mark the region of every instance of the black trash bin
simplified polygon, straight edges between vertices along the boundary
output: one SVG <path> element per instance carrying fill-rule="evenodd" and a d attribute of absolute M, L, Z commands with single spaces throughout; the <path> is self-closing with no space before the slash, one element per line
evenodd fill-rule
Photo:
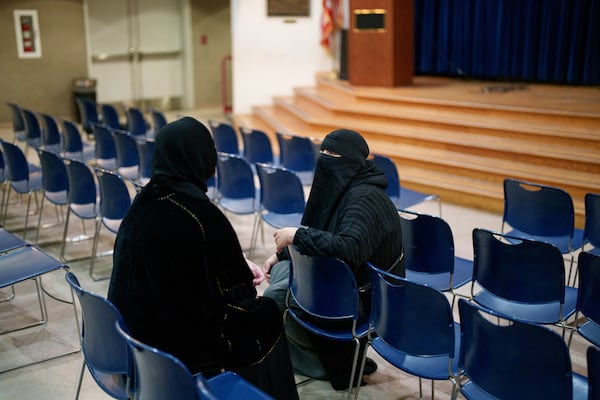
<path fill-rule="evenodd" d="M 82 122 L 82 118 L 76 99 L 79 98 L 87 99 L 96 102 L 96 87 L 97 83 L 96 79 L 90 78 L 76 78 L 73 82 L 73 98 L 75 113 L 75 120 L 80 123 Z"/>

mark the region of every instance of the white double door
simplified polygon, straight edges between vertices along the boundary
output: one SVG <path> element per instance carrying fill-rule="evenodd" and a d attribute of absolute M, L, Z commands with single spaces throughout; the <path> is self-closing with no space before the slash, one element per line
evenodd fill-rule
<path fill-rule="evenodd" d="M 148 105 L 154 105 L 165 109 L 186 107 L 193 102 L 192 71 L 187 67 L 190 51 L 187 45 L 190 31 L 189 20 L 189 0 L 85 0 L 88 57 L 90 77 L 97 79 L 97 102 L 121 102 L 133 104 L 142 108 Z"/>

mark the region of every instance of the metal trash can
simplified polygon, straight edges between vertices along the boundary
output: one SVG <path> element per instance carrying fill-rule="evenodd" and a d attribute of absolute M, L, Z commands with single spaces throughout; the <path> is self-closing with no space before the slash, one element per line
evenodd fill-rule
<path fill-rule="evenodd" d="M 87 99 L 96 102 L 96 92 L 97 80 L 93 78 L 76 78 L 73 82 L 73 100 L 75 113 L 75 119 L 78 123 L 82 123 L 82 118 L 76 99 L 81 98 Z"/>

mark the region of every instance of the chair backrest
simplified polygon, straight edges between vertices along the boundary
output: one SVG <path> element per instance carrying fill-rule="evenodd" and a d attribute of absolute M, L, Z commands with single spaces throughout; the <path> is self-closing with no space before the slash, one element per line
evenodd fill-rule
<path fill-rule="evenodd" d="M 584 235 L 584 240 L 595 247 L 600 248 L 600 194 L 592 193 L 586 193 L 585 198 L 585 212 Z"/>
<path fill-rule="evenodd" d="M 220 196 L 233 199 L 256 198 L 256 187 L 254 181 L 254 176 L 251 165 L 242 157 L 238 155 L 223 153 L 219 153 L 217 160 L 217 174 L 218 176 L 217 183 Z"/>
<path fill-rule="evenodd" d="M 75 99 L 80 113 L 83 129 L 88 133 L 93 133 L 93 124 L 97 124 L 101 122 L 99 118 L 97 103 L 90 99 L 84 98 L 76 95 Z"/>
<path fill-rule="evenodd" d="M 87 205 L 91 204 L 95 205 L 97 202 L 97 188 L 94 174 L 88 165 L 83 161 L 72 159 L 64 159 L 67 172 L 69 187 L 68 196 L 70 205 Z"/>
<path fill-rule="evenodd" d="M 399 214 L 402 230 L 402 236 L 405 260 L 405 268 L 412 271 L 431 274 L 448 273 L 454 273 L 454 241 L 451 229 L 448 223 L 440 217 L 411 211 L 404 210 Z"/>
<path fill-rule="evenodd" d="M 127 121 L 127 129 L 132 135 L 137 136 L 141 136 L 146 135 L 148 128 L 145 118 L 142 112 L 139 108 L 133 107 L 129 107 L 126 109 Z"/>
<path fill-rule="evenodd" d="M 567 236 L 572 237 L 574 233 L 574 207 L 572 198 L 567 192 L 559 188 L 511 179 L 504 179 L 504 207 L 502 229 L 503 233 L 505 224 L 509 224 L 513 228 L 531 235 L 544 236 Z"/>
<path fill-rule="evenodd" d="M 116 159 L 116 147 L 115 142 L 110 129 L 106 126 L 98 124 L 94 124 L 93 129 L 95 140 L 95 154 L 97 159 L 106 160 L 111 160 Z"/>
<path fill-rule="evenodd" d="M 67 170 L 64 161 L 60 156 L 53 152 L 41 149 L 38 150 L 38 151 L 42 173 L 42 187 L 45 193 L 46 197 L 51 198 L 48 194 L 59 192 L 68 191 L 69 185 Z"/>
<path fill-rule="evenodd" d="M 581 312 L 590 320 L 595 324 L 600 325 L 600 307 L 597 306 L 600 304 L 600 256 L 586 252 L 579 252 L 578 259 L 579 283 L 577 297 L 577 311 Z"/>
<path fill-rule="evenodd" d="M 117 331 L 115 325 L 118 320 L 124 326 L 122 316 L 116 307 L 107 299 L 82 288 L 76 276 L 71 272 L 67 272 L 65 278 L 79 301 L 82 317 L 81 343 L 86 365 L 97 383 L 106 393 L 116 398 L 127 398 L 127 380 L 133 373 L 133 364 L 127 343 Z"/>
<path fill-rule="evenodd" d="M 208 123 L 217 151 L 220 152 L 232 154 L 240 154 L 240 148 L 237 134 L 232 124 L 226 122 L 209 119 Z"/>
<path fill-rule="evenodd" d="M 459 359 L 459 366 L 473 383 L 481 390 L 495 398 L 504 399 L 571 399 L 573 389 L 571 363 L 568 349 L 562 337 L 546 327 L 517 321 L 510 321 L 501 325 L 494 323 L 495 317 L 488 313 L 485 309 L 463 299 L 459 299 L 459 312 L 461 324 L 461 349 Z"/>
<path fill-rule="evenodd" d="M 21 107 L 14 103 L 6 102 L 6 104 L 9 108 L 11 112 L 12 120 L 12 124 L 13 132 L 16 133 L 21 132 L 25 130 L 25 123 L 23 119 L 22 110 L 21 112 Z"/>
<path fill-rule="evenodd" d="M 153 161 L 155 149 L 155 143 L 154 139 L 144 138 L 138 138 L 136 141 L 139 159 L 139 176 L 141 181 L 150 179 L 152 175 Z"/>
<path fill-rule="evenodd" d="M 299 177 L 294 172 L 284 168 L 267 164 L 257 163 L 256 166 L 260 182 L 261 204 L 262 208 L 272 212 L 283 214 L 303 213 L 305 206 L 305 197 L 303 187 Z"/>
<path fill-rule="evenodd" d="M 184 399 L 195 400 L 202 400 L 196 387 L 195 380 L 188 368 L 175 356 L 148 345 L 132 337 L 123 327 L 121 322 L 116 322 L 115 327 L 117 332 L 128 345 L 133 357 L 135 378 L 135 399 L 142 400 Z"/>
<path fill-rule="evenodd" d="M 135 138 L 127 131 L 111 129 L 114 141 L 116 153 L 116 164 L 117 168 L 124 168 L 136 166 L 139 166 L 139 156 Z"/>
<path fill-rule="evenodd" d="M 17 182 L 29 180 L 29 165 L 23 150 L 16 145 L 0 139 L 0 144 L 2 148 L 6 169 L 7 170 L 6 179 L 12 182 Z"/>
<path fill-rule="evenodd" d="M 565 273 L 564 260 L 558 248 L 547 242 L 524 239 L 511 238 L 507 241 L 508 236 L 480 228 L 475 228 L 472 233 L 474 254 L 473 267 L 473 285 L 477 284 L 496 295 L 509 300 L 525 303 L 548 303 L 555 302 L 564 303 L 565 295 Z"/>
<path fill-rule="evenodd" d="M 308 256 L 301 254 L 294 245 L 288 247 L 290 258 L 289 293 L 301 309 L 313 316 L 320 318 L 358 320 L 359 310 L 358 286 L 352 269 L 342 260 L 334 257 Z"/>
<path fill-rule="evenodd" d="M 98 180 L 100 192 L 100 215 L 103 219 L 116 220 L 122 220 L 125 216 L 131 204 L 131 199 L 128 187 L 122 177 L 115 173 L 99 168 L 95 168 L 94 170 Z"/>
<path fill-rule="evenodd" d="M 41 128 L 37 116 L 34 112 L 27 109 L 22 109 L 23 117 L 25 123 L 25 127 L 26 139 L 28 143 L 37 144 L 41 143 Z"/>
<path fill-rule="evenodd" d="M 587 365 L 588 375 L 588 400 L 600 400 L 600 348 L 593 346 L 589 346 L 586 352 Z"/>
<path fill-rule="evenodd" d="M 69 120 L 62 120 L 63 130 L 63 148 L 64 152 L 72 154 L 77 153 L 83 153 L 83 143 L 82 139 L 81 134 L 77 125 L 73 122 Z"/>
<path fill-rule="evenodd" d="M 384 172 L 388 182 L 388 186 L 386 190 L 389 196 L 393 203 L 397 206 L 399 205 L 400 195 L 400 179 L 398 171 L 396 165 L 390 157 L 379 154 L 373 154 L 369 157 L 374 163 L 378 167 Z"/>
<path fill-rule="evenodd" d="M 312 142 L 310 138 L 289 134 L 284 134 L 280 132 L 276 132 L 276 136 L 279 144 L 280 154 L 280 164 L 286 168 L 296 172 L 305 171 L 314 171 L 316 160 Z"/>
<path fill-rule="evenodd" d="M 244 150 L 244 157 L 251 163 L 274 163 L 274 158 L 271 140 L 264 131 L 257 129 L 251 129 L 241 128 Z"/>
<path fill-rule="evenodd" d="M 153 129 L 155 133 L 167 124 L 167 120 L 163 112 L 157 109 L 153 108 L 149 109 L 153 125 Z"/>
<path fill-rule="evenodd" d="M 110 104 L 101 104 L 101 110 L 102 120 L 103 124 L 113 129 L 121 129 L 120 118 L 116 107 Z"/>
<path fill-rule="evenodd" d="M 372 286 L 372 299 L 370 321 L 372 328 L 377 336 L 400 352 L 413 356 L 447 356 L 453 359 L 455 350 L 455 326 L 452 308 L 446 296 L 441 292 L 428 286 L 419 284 L 387 273 L 368 263 Z"/>
<path fill-rule="evenodd" d="M 56 119 L 52 116 L 43 112 L 41 115 L 44 129 L 42 131 L 42 144 L 45 150 L 57 151 L 61 152 L 61 136 L 59 127 Z"/>

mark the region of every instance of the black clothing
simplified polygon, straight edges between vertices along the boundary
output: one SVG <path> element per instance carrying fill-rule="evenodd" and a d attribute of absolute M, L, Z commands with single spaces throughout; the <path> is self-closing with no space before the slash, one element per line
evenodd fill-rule
<path fill-rule="evenodd" d="M 216 153 L 209 131 L 198 121 L 188 117 L 167 125 L 158 133 L 153 178 L 136 197 L 121 225 L 115 241 L 113 269 L 107 297 L 120 311 L 133 336 L 146 343 L 172 354 L 185 363 L 192 373 L 202 372 L 209 377 L 225 369 L 237 372 L 277 399 L 298 399 L 280 313 L 272 299 L 259 298 L 252 283 L 253 275 L 248 266 L 235 232 L 227 218 L 207 197 L 204 181 L 214 173 Z M 225 319 L 232 313 L 228 303 L 250 311 L 259 301 L 265 306 L 259 316 L 240 320 L 246 325 L 234 332 L 227 331 Z M 260 355 L 253 348 L 245 346 L 230 348 L 231 344 L 242 342 L 248 336 L 260 341 Z M 270 381 L 256 377 L 277 371 Z"/>

